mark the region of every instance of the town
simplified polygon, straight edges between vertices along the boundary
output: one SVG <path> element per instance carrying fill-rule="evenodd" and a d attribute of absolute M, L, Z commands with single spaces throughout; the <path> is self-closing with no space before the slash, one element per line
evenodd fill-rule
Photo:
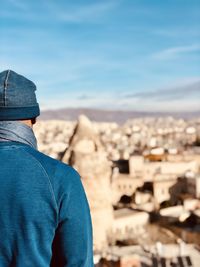
<path fill-rule="evenodd" d="M 51 120 L 38 122 L 35 127 L 39 150 L 74 167 L 80 173 L 90 206 L 93 225 L 94 249 L 94 260 L 95 266 L 102 267 L 161 267 L 175 266 L 185 267 L 190 266 L 199 267 L 200 255 L 200 118 L 186 120 L 182 118 L 164 117 L 155 118 L 151 117 L 128 120 L 123 126 L 116 123 L 90 121 L 86 116 L 81 115 L 77 121 Z"/>

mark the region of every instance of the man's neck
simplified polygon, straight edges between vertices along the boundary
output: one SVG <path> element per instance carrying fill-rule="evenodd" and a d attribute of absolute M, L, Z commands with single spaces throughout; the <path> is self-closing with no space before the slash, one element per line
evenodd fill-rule
<path fill-rule="evenodd" d="M 21 122 L 29 126 L 29 127 L 33 128 L 33 124 L 32 124 L 31 120 L 20 120 L 20 122 Z"/>

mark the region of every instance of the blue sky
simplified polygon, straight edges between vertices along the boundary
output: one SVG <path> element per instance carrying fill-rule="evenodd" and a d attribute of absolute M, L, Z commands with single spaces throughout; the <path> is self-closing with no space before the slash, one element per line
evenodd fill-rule
<path fill-rule="evenodd" d="M 37 95 L 42 109 L 66 107 L 87 107 L 107 109 L 121 109 L 153 111 L 188 111 L 199 110 L 200 84 L 200 0 L 85 0 L 62 0 L 58 1 L 52 0 L 2 0 L 0 12 L 0 70 L 11 69 L 27 77 L 35 82 L 38 88 Z"/>

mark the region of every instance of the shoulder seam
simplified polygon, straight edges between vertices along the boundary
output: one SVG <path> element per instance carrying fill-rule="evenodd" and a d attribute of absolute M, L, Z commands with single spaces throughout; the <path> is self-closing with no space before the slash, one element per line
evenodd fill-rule
<path fill-rule="evenodd" d="M 38 159 L 25 149 L 23 147 L 22 149 L 35 160 L 42 169 L 44 173 L 47 178 L 48 181 L 51 194 L 56 205 L 56 206 L 57 216 L 58 214 L 58 206 L 55 195 L 52 184 L 50 180 L 49 176 L 45 169 Z"/>

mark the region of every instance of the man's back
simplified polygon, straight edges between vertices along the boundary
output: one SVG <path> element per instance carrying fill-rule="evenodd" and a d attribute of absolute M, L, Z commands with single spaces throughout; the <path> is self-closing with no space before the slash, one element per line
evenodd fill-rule
<path fill-rule="evenodd" d="M 51 266 L 58 267 L 93 267 L 92 242 L 92 227 L 89 207 L 79 174 L 71 167 L 45 155 L 28 145 L 18 142 L 2 141 L 0 144 L 0 243 L 0 267 L 47 267 Z"/>

